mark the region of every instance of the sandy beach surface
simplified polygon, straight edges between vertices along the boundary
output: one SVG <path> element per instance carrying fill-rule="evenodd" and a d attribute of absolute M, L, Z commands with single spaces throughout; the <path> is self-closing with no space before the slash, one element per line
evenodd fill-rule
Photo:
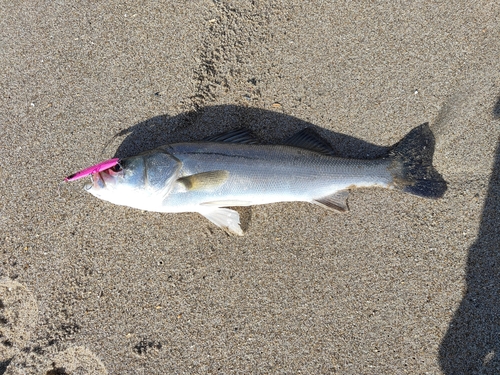
<path fill-rule="evenodd" d="M 196 1 L 109 1 L 3 1 L 0 11 L 0 374 L 500 374 L 500 61 L 500 7 L 497 1 L 451 2 Z M 336 214 L 306 203 L 283 203 L 239 209 L 246 235 L 231 237 L 198 214 L 154 214 L 110 204 L 85 193 L 83 180 L 61 186 L 63 177 L 107 158 L 127 156 L 166 143 L 196 140 L 234 128 L 249 127 L 265 142 L 276 143 L 311 125 L 345 157 L 376 157 L 415 127 L 428 121 L 436 139 L 434 165 L 449 184 L 443 199 L 429 200 L 385 189 L 358 189 L 349 194 L 350 213 Z"/>

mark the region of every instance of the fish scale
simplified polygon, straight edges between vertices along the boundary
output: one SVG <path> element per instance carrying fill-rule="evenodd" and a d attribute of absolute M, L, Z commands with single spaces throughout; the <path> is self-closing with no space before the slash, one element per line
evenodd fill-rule
<path fill-rule="evenodd" d="M 228 180 L 223 184 L 213 189 L 205 189 L 186 194 L 181 187 L 173 192 L 165 201 L 167 207 L 178 206 L 185 206 L 185 199 L 198 205 L 210 201 L 213 196 L 226 196 L 236 207 L 239 198 L 245 206 L 250 200 L 253 205 L 271 203 L 278 201 L 311 201 L 352 185 L 358 186 L 375 185 L 387 187 L 392 178 L 388 168 L 391 160 L 363 160 L 335 158 L 310 151 L 289 147 L 269 145 L 259 146 L 251 145 L 219 144 L 201 145 L 202 153 L 196 144 L 180 144 L 171 146 L 172 153 L 182 162 L 181 175 L 193 175 L 211 170 L 227 170 L 229 174 Z M 250 187 L 250 191 L 244 188 Z"/>

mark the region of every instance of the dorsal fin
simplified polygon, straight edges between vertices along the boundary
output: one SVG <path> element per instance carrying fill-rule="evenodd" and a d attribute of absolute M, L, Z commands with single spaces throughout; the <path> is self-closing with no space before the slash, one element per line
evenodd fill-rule
<path fill-rule="evenodd" d="M 259 142 L 253 133 L 249 129 L 241 128 L 218 134 L 204 138 L 203 140 L 207 142 L 224 142 L 231 143 L 252 144 L 258 144 Z"/>
<path fill-rule="evenodd" d="M 311 128 L 306 128 L 301 131 L 295 134 L 284 143 L 290 146 L 302 148 L 328 155 L 333 156 L 337 155 L 330 145 L 318 134 Z"/>

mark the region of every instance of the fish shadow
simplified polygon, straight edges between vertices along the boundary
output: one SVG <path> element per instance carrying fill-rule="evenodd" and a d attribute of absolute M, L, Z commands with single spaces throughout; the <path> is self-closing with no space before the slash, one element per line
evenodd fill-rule
<path fill-rule="evenodd" d="M 336 155 L 346 158 L 373 159 L 386 156 L 392 147 L 376 145 L 346 134 L 330 131 L 298 118 L 278 112 L 256 108 L 233 105 L 206 106 L 192 111 L 173 116 L 167 114 L 159 115 L 125 129 L 116 134 L 115 137 L 125 137 L 114 154 L 114 158 L 123 158 L 131 156 L 168 144 L 183 142 L 199 141 L 206 137 L 240 128 L 250 129 L 259 139 L 264 144 L 281 144 L 294 134 L 306 128 L 311 128 L 331 145 Z M 241 226 L 244 232 L 250 227 L 252 213 L 252 207 L 231 207 L 240 213 Z"/>
<path fill-rule="evenodd" d="M 184 113 L 174 116 L 166 114 L 151 118 L 121 131 L 115 136 L 126 136 L 116 151 L 114 157 L 122 158 L 134 155 L 167 144 L 190 141 L 199 141 L 206 137 L 238 128 L 250 129 L 263 143 L 272 144 L 279 144 L 297 132 L 305 128 L 311 128 L 328 141 L 339 156 L 352 158 L 371 159 L 383 156 L 387 153 L 390 147 L 375 145 L 351 136 L 326 130 L 311 123 L 282 113 L 255 108 L 233 105 L 206 106 L 198 110 Z"/>
<path fill-rule="evenodd" d="M 492 173 L 484 206 L 479 231 L 476 241 L 469 249 L 466 272 L 466 292 L 453 318 L 441 343 L 439 351 L 439 359 L 441 368 L 445 374 L 500 374 L 500 224 L 500 141 L 497 146 Z M 500 97 L 493 110 L 493 116 L 500 118 Z"/>

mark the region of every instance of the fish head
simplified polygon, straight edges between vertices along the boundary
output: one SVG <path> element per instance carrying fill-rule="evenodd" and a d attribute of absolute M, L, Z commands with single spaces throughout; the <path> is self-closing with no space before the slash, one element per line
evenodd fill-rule
<path fill-rule="evenodd" d="M 118 163 L 114 166 L 91 174 L 91 183 L 86 185 L 84 189 L 96 197 L 107 200 L 114 194 L 131 190 L 135 187 L 139 187 L 144 184 L 144 173 L 145 171 L 143 158 L 136 157 L 119 160 Z"/>
<path fill-rule="evenodd" d="M 101 171 L 91 174 L 91 183 L 85 186 L 85 190 L 98 198 L 115 204 L 128 206 L 143 209 L 152 209 L 160 203 L 169 193 L 177 179 L 181 165 L 180 161 L 166 152 L 154 151 L 132 157 L 120 159 L 116 165 Z"/>

